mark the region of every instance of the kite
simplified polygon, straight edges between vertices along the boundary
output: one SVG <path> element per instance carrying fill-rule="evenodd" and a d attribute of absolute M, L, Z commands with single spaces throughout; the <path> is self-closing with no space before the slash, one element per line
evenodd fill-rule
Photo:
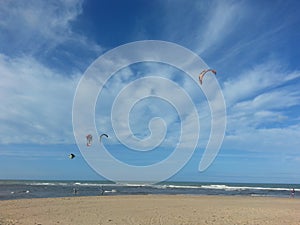
<path fill-rule="evenodd" d="M 93 138 L 91 134 L 89 134 L 86 136 L 87 142 L 88 143 L 85 145 L 90 146 L 92 145 L 92 140 Z"/>
<path fill-rule="evenodd" d="M 99 139 L 101 143 L 101 140 L 104 135 L 107 139 L 108 137 L 108 135 L 106 134 L 101 134 Z"/>
<path fill-rule="evenodd" d="M 202 81 L 204 76 L 207 72 L 211 72 L 215 74 L 216 74 L 216 70 L 212 69 L 206 69 L 208 70 L 203 70 L 199 75 L 199 81 L 202 86 Z"/>
<path fill-rule="evenodd" d="M 70 160 L 71 159 L 75 158 L 75 155 L 71 153 L 69 156 Z"/>

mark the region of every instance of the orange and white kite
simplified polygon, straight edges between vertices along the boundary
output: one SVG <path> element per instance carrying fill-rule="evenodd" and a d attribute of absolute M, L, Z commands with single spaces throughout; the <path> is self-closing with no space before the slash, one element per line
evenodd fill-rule
<path fill-rule="evenodd" d="M 205 69 L 207 70 L 203 70 L 199 75 L 199 81 L 202 86 L 202 84 L 204 75 L 208 72 L 212 72 L 212 73 L 216 74 L 216 70 L 212 69 Z"/>

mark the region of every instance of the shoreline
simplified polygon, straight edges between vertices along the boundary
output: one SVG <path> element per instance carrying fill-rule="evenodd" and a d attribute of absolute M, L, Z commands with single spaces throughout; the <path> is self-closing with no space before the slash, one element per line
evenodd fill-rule
<path fill-rule="evenodd" d="M 189 195 L 198 196 L 209 195 L 224 196 L 234 196 L 238 195 L 247 196 L 286 197 L 290 197 L 292 188 L 294 188 L 296 193 L 294 198 L 299 198 L 300 188 L 300 184 L 260 184 L 246 183 L 242 184 L 236 183 L 227 183 L 181 182 L 165 182 L 158 184 L 149 185 L 145 184 L 105 184 L 101 182 L 91 181 L 29 181 L 0 181 L 0 201 L 5 200 L 37 198 L 43 198 L 83 196 L 98 196 L 103 194 L 106 195 L 145 195 L 149 194 L 168 195 Z"/>
<path fill-rule="evenodd" d="M 6 201 L 28 200 L 49 199 L 60 199 L 81 198 L 87 198 L 108 197 L 123 197 L 130 196 L 135 197 L 141 196 L 139 197 L 146 196 L 170 196 L 193 197 L 218 197 L 223 198 L 221 197 L 238 198 L 250 198 L 281 199 L 295 199 L 300 201 L 300 196 L 298 195 L 291 197 L 291 195 L 261 195 L 257 194 L 247 195 L 242 195 L 237 194 L 233 195 L 213 194 L 154 194 L 150 193 L 148 194 L 125 194 L 115 195 L 105 194 L 91 195 L 87 195 L 75 194 L 67 196 L 47 197 L 29 197 L 0 199 L 0 203 Z"/>
<path fill-rule="evenodd" d="M 81 196 L 72 197 L 20 199 L 0 201 L 0 225 L 16 224 L 20 225 L 35 224 L 41 224 L 45 225 L 49 224 L 87 224 L 91 225 L 96 224 L 171 224 L 269 224 L 288 224 L 292 225 L 300 224 L 300 199 L 295 198 L 265 197 L 257 196 L 253 197 L 249 196 L 207 196 L 179 195 L 124 195 L 120 196 L 93 196 L 89 197 Z"/>

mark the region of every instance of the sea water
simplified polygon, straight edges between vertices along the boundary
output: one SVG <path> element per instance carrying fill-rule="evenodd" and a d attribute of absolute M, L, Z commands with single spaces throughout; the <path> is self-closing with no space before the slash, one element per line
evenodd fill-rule
<path fill-rule="evenodd" d="M 121 184 L 103 181 L 38 181 L 4 180 L 0 180 L 0 200 L 31 198 L 43 198 L 62 197 L 85 196 L 118 195 L 149 195 L 154 194 L 177 195 L 229 195 L 252 196 L 281 197 L 289 198 L 292 188 L 296 190 L 295 198 L 300 198 L 300 184 L 269 184 L 225 183 L 209 183 L 187 182 L 163 182 L 158 184 L 128 183 L 121 183 Z"/>

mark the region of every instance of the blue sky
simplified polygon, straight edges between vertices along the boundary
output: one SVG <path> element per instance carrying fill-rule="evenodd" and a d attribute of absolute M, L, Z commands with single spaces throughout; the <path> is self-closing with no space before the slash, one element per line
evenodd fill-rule
<path fill-rule="evenodd" d="M 105 144 L 111 153 L 123 160 L 138 164 L 155 162 L 166 157 L 178 141 L 180 123 L 173 107 L 158 99 L 147 99 L 133 108 L 130 120 L 132 131 L 138 138 L 149 136 L 148 123 L 153 117 L 162 117 L 168 126 L 165 140 L 159 148 L 144 155 L 136 154 L 119 143 L 114 135 L 109 118 L 110 108 L 115 95 L 131 80 L 148 75 L 162 73 L 182 86 L 190 95 L 198 109 L 201 120 L 201 134 L 196 151 L 187 165 L 170 179 L 178 181 L 245 182 L 273 182 L 300 183 L 300 69 L 299 61 L 300 55 L 299 2 L 295 0 L 281 1 L 183 1 L 178 0 L 170 1 L 87 1 L 79 0 L 57 1 L 13 1 L 7 0 L 0 4 L 0 179 L 102 179 L 85 161 L 76 145 L 72 125 L 72 105 L 77 86 L 83 74 L 90 64 L 101 55 L 112 49 L 129 42 L 144 40 L 161 40 L 175 43 L 189 49 L 198 55 L 211 67 L 218 71 L 216 77 L 222 90 L 227 108 L 227 125 L 224 140 L 218 156 L 210 167 L 204 172 L 198 172 L 198 164 L 205 147 L 205 142 L 209 137 L 209 109 L 200 90 L 178 71 L 167 65 L 148 63 L 133 65 L 120 71 L 107 85 L 107 91 L 102 93 L 104 100 L 97 103 L 96 112 L 96 121 L 98 128 L 110 134 Z M 72 152 L 78 157 L 70 161 L 67 156 Z"/>

